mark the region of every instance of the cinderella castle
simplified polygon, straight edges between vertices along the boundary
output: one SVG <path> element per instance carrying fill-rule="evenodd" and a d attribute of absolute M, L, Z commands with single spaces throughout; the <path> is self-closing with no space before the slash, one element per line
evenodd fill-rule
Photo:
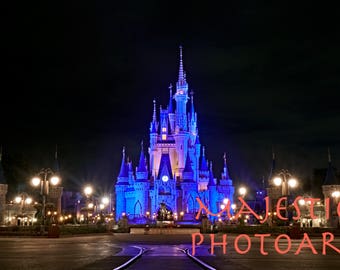
<path fill-rule="evenodd" d="M 193 220 L 199 208 L 196 200 L 197 196 L 208 206 L 210 211 L 215 213 L 220 211 L 222 204 L 229 200 L 233 204 L 234 186 L 227 169 L 226 155 L 224 155 L 224 167 L 220 179 L 214 178 L 211 161 L 209 165 L 205 155 L 205 148 L 200 143 L 197 125 L 197 113 L 194 107 L 193 92 L 189 93 L 189 88 L 183 66 L 182 47 L 180 47 L 179 71 L 175 94 L 172 90 L 172 85 L 169 86 L 170 93 L 168 105 L 164 108 L 160 107 L 158 118 L 155 101 L 153 101 L 153 113 L 150 128 L 150 139 L 147 157 L 142 142 L 139 163 L 135 170 L 130 161 L 126 159 L 125 148 L 123 148 L 121 168 L 115 185 L 116 207 L 116 219 L 118 220 L 125 215 L 132 220 L 137 220 L 144 217 L 156 217 L 162 207 L 174 216 L 186 220 Z"/>

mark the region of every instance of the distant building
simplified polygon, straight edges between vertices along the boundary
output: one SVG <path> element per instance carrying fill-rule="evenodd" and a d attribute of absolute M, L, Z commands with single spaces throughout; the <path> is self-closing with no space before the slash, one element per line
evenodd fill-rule
<path fill-rule="evenodd" d="M 331 156 L 329 151 L 328 153 L 328 168 L 324 182 L 322 186 L 322 190 L 324 197 L 324 199 L 329 198 L 330 200 L 330 207 L 329 218 L 327 221 L 327 226 L 330 227 L 338 227 L 340 226 L 340 222 L 339 220 L 340 218 L 337 213 L 337 206 L 340 201 L 340 182 L 338 177 L 336 177 L 336 173 L 334 168 L 332 165 Z"/>
<path fill-rule="evenodd" d="M 149 214 L 154 216 L 159 212 L 161 205 L 175 216 L 184 215 L 182 219 L 193 220 L 198 209 L 197 196 L 215 213 L 219 211 L 224 199 L 229 199 L 231 204 L 233 203 L 234 187 L 228 171 L 226 157 L 224 157 L 224 168 L 220 179 L 216 180 L 213 175 L 211 161 L 209 166 L 205 156 L 205 151 L 199 139 L 197 113 L 194 107 L 193 91 L 189 94 L 189 88 L 186 78 L 186 74 L 183 67 L 182 48 L 180 48 L 179 74 L 175 94 L 172 93 L 172 85 L 169 86 L 169 102 L 165 109 L 160 106 L 159 117 L 157 119 L 156 100 L 153 101 L 153 115 L 150 127 L 150 139 L 148 153 L 146 157 L 142 144 L 140 157 L 138 166 L 134 169 L 131 161 L 126 160 L 125 148 L 123 150 L 121 168 L 115 186 L 115 193 L 116 203 L 115 207 L 117 220 L 126 214 L 131 219 L 136 219 L 144 217 Z"/>
<path fill-rule="evenodd" d="M 6 209 L 6 196 L 8 189 L 7 181 L 6 180 L 4 176 L 2 165 L 2 147 L 0 150 L 0 224 L 5 224 Z"/>

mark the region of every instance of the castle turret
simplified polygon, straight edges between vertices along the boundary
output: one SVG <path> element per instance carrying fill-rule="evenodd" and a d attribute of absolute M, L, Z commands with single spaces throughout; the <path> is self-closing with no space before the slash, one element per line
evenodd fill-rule
<path fill-rule="evenodd" d="M 120 170 L 115 187 L 116 199 L 116 219 L 119 220 L 122 216 L 122 214 L 126 212 L 126 205 L 125 192 L 127 188 L 128 184 L 128 169 L 127 165 L 125 161 L 125 147 L 123 147 L 122 156 L 122 160 Z"/>
<path fill-rule="evenodd" d="M 213 173 L 212 168 L 212 162 L 210 162 L 209 181 L 208 185 L 209 195 L 209 206 L 210 206 L 209 210 L 213 213 L 217 213 L 218 211 L 217 207 L 218 199 L 218 195 L 217 188 Z M 212 219 L 214 219 L 213 217 Z"/>
<path fill-rule="evenodd" d="M 224 153 L 223 158 L 224 163 L 223 170 L 218 188 L 218 190 L 222 195 L 223 193 L 223 199 L 227 198 L 230 202 L 230 204 L 233 204 L 234 190 L 234 188 L 231 177 L 230 178 L 227 162 L 226 153 Z"/>
<path fill-rule="evenodd" d="M 136 170 L 136 181 L 147 180 L 148 178 L 148 173 L 147 169 L 146 160 L 144 153 L 143 146 L 143 142 L 141 142 L 141 152 L 138 166 Z"/>
<path fill-rule="evenodd" d="M 140 205 L 139 203 L 141 209 L 139 209 L 141 215 L 146 215 L 146 212 L 151 209 L 149 209 L 149 188 L 150 184 L 148 180 L 148 173 L 147 169 L 146 160 L 143 149 L 143 142 L 141 142 L 141 152 L 138 166 L 136 169 L 136 181 L 134 185 L 134 188 L 136 192 L 136 196 L 135 200 L 136 202 L 140 201 Z"/>
<path fill-rule="evenodd" d="M 129 160 L 129 157 L 128 159 L 127 165 L 128 169 L 128 181 L 129 185 L 133 185 L 134 183 L 134 173 L 133 168 L 132 161 Z"/>
<path fill-rule="evenodd" d="M 189 122 L 188 120 L 189 128 L 190 135 L 194 140 L 197 134 L 197 113 L 195 112 L 194 105 L 194 100 L 193 102 L 194 97 L 193 96 L 194 92 L 192 90 L 191 93 L 191 104 L 189 116 Z"/>
<path fill-rule="evenodd" d="M 157 145 L 158 129 L 158 124 L 156 116 L 156 102 L 157 101 L 153 100 L 153 114 L 152 121 L 150 127 L 150 146 L 149 150 L 150 162 L 152 176 L 155 176 L 156 172 L 156 167 L 157 167 L 155 158 L 157 150 L 156 145 Z"/>
<path fill-rule="evenodd" d="M 175 131 L 175 115 L 173 105 L 173 99 L 172 88 L 172 84 L 170 84 L 169 87 L 169 91 L 170 95 L 169 99 L 168 112 L 169 121 L 171 132 L 172 133 L 176 132 Z"/>
<path fill-rule="evenodd" d="M 162 105 L 160 108 L 160 124 L 161 130 L 160 128 L 161 139 L 162 141 L 166 141 L 168 138 L 169 131 L 168 130 L 169 125 L 168 122 L 168 110 L 162 109 Z"/>

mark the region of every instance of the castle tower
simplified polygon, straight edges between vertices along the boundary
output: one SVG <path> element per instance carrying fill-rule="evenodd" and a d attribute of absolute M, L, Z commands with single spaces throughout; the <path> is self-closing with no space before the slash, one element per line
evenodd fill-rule
<path fill-rule="evenodd" d="M 116 204 L 116 220 L 119 220 L 122 216 L 122 214 L 126 212 L 126 205 L 125 192 L 127 188 L 128 184 L 128 168 L 126 164 L 125 157 L 125 147 L 123 147 L 122 155 L 122 159 L 120 171 L 118 176 L 116 186 L 115 184 Z"/>
<path fill-rule="evenodd" d="M 228 167 L 227 162 L 226 153 L 224 153 L 223 158 L 224 163 L 223 170 L 220 181 L 218 189 L 219 193 L 223 194 L 223 199 L 227 198 L 230 202 L 230 205 L 233 204 L 234 192 L 235 191 L 234 188 L 231 177 L 230 176 Z"/>
<path fill-rule="evenodd" d="M 149 192 L 150 184 L 148 180 L 148 173 L 147 169 L 146 160 L 143 149 L 143 142 L 141 142 L 141 152 L 138 166 L 136 169 L 136 181 L 134 185 L 134 188 L 136 192 L 136 199 L 135 199 L 137 207 L 136 208 L 139 214 L 140 211 L 140 215 L 146 215 L 146 212 L 150 210 L 149 207 Z M 139 205 L 141 207 L 138 209 Z"/>
<path fill-rule="evenodd" d="M 195 110 L 193 92 L 191 92 L 190 104 L 186 104 L 189 100 L 188 93 L 189 89 L 183 65 L 182 47 L 180 47 L 178 79 L 176 85 L 175 94 L 170 83 L 168 105 L 164 107 L 160 106 L 159 116 L 156 115 L 156 101 L 153 99 L 153 109 L 152 120 L 150 124 L 150 144 L 148 149 L 149 157 L 149 169 L 146 168 L 145 154 L 142 147 L 138 165 L 134 177 L 131 163 L 126 164 L 124 150 L 120 171 L 116 185 L 116 219 L 120 218 L 123 212 L 127 214 L 131 222 L 137 222 L 133 217 L 145 216 L 147 211 L 152 215 L 158 213 L 161 207 L 165 205 L 167 210 L 181 215 L 184 220 L 194 221 L 195 213 L 198 209 L 197 197 L 202 198 L 206 205 L 211 206 L 213 211 L 217 211 L 221 198 L 232 196 L 234 190 L 226 165 L 219 185 L 217 185 L 212 172 L 212 164 L 210 171 L 205 156 L 205 151 L 203 147 L 201 159 L 201 145 L 198 130 L 197 114 Z"/>
<path fill-rule="evenodd" d="M 327 226 L 330 227 L 339 227 L 340 225 L 339 221 L 340 217 L 338 217 L 337 212 L 337 206 L 340 201 L 340 182 L 338 178 L 336 177 L 334 168 L 333 168 L 330 151 L 328 148 L 328 167 L 325 179 L 322 188 L 324 199 L 329 198 L 330 198 L 330 209 L 329 218 L 327 221 Z"/>
<path fill-rule="evenodd" d="M 208 187 L 209 195 L 209 209 L 212 213 L 216 213 L 219 211 L 218 206 L 218 197 L 217 188 L 213 173 L 212 168 L 212 162 L 210 162 L 209 179 Z M 214 218 L 216 217 L 212 217 L 212 220 L 216 219 Z"/>
<path fill-rule="evenodd" d="M 188 99 L 188 84 L 186 81 L 186 76 L 183 67 L 182 51 L 182 47 L 180 45 L 180 59 L 178 80 L 176 84 L 176 92 L 174 96 L 176 103 L 176 122 L 175 133 L 174 137 L 176 142 L 176 149 L 178 156 L 178 168 L 177 172 L 180 177 L 182 176 L 182 172 L 185 166 L 185 160 L 186 154 L 188 150 L 188 141 L 189 137 L 187 121 L 187 117 L 186 106 Z"/>
<path fill-rule="evenodd" d="M 6 180 L 4 176 L 2 164 L 2 147 L 0 147 L 0 224 L 5 224 L 5 220 L 6 202 L 6 195 L 8 190 L 8 186 Z"/>
<path fill-rule="evenodd" d="M 172 88 L 172 84 L 170 84 L 169 87 L 169 93 L 170 93 L 168 109 L 168 113 L 170 128 L 171 133 L 174 133 L 175 131 L 175 117 L 173 105 L 173 99 Z"/>
<path fill-rule="evenodd" d="M 153 100 L 153 114 L 152 121 L 150 125 L 150 146 L 149 150 L 151 173 L 154 179 L 157 173 L 157 164 L 158 164 L 160 160 L 159 155 L 157 155 L 157 146 L 158 128 L 158 124 L 156 116 L 156 102 L 157 101 Z"/>
<path fill-rule="evenodd" d="M 200 164 L 199 168 L 198 185 L 198 189 L 201 191 L 207 190 L 208 189 L 209 177 L 209 172 L 208 163 L 205 157 L 205 148 L 203 145 L 202 150 L 202 155 Z"/>

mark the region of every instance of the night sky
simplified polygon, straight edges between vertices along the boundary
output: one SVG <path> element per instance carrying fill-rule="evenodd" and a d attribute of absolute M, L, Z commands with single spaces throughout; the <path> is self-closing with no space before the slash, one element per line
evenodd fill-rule
<path fill-rule="evenodd" d="M 189 87 L 194 91 L 195 108 L 198 114 L 198 125 L 201 143 L 206 146 L 206 157 L 213 161 L 215 176 L 220 176 L 223 152 L 227 153 L 230 172 L 235 184 L 246 183 L 254 187 L 260 184 L 263 177 L 267 178 L 271 164 L 272 147 L 276 153 L 278 169 L 287 169 L 305 182 L 312 178 L 313 169 L 327 167 L 327 146 L 331 149 L 334 165 L 338 167 L 340 160 L 340 115 L 339 100 L 340 72 L 339 9 L 321 2 L 314 6 L 310 1 L 276 1 L 270 4 L 259 1 L 225 1 L 223 6 L 210 2 L 166 3 L 139 1 L 72 1 L 37 4 L 31 2 L 10 4 L 2 20 L 2 65 L 4 69 L 0 102 L 1 122 L 0 142 L 3 148 L 3 166 L 10 183 L 26 183 L 31 175 L 43 167 L 52 166 L 56 144 L 58 144 L 60 165 L 63 175 L 63 185 L 68 188 L 79 188 L 86 183 L 98 183 L 96 188 L 105 191 L 112 187 L 120 166 L 122 146 L 126 146 L 127 154 L 137 166 L 141 140 L 147 143 L 153 98 L 164 107 L 168 104 L 168 85 L 177 81 L 179 53 L 179 45 L 183 45 L 184 63 Z"/>

